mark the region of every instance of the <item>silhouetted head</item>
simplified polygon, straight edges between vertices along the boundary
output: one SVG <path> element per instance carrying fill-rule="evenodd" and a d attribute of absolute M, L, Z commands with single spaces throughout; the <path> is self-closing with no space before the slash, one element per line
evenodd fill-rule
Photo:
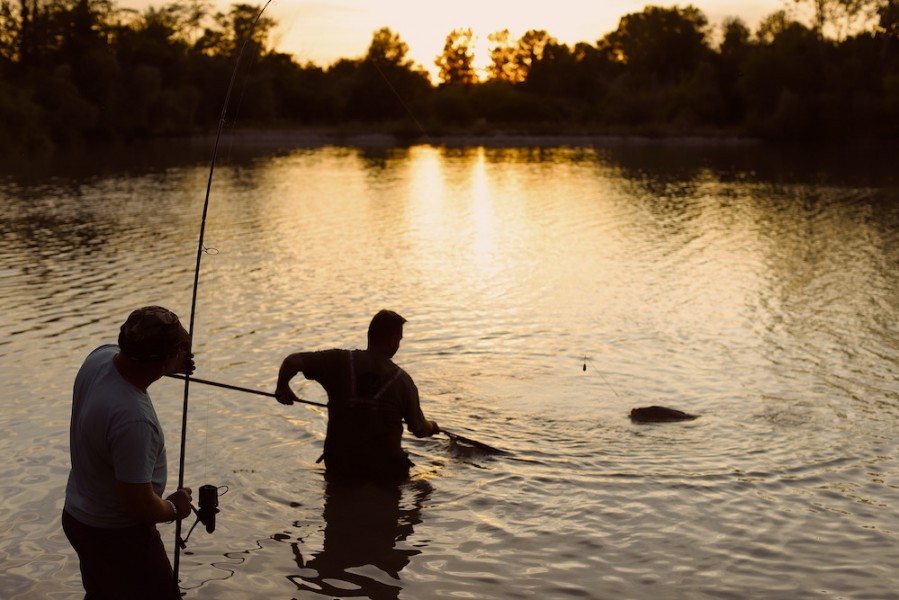
<path fill-rule="evenodd" d="M 189 337 L 176 314 L 169 310 L 158 306 L 146 306 L 133 311 L 122 325 L 118 338 L 118 344 L 123 354 L 130 359 L 140 362 L 161 362 L 172 358 L 189 348 Z"/>
<path fill-rule="evenodd" d="M 403 334 L 403 325 L 407 320 L 394 311 L 386 310 L 380 310 L 371 320 L 368 331 L 368 345 L 370 350 L 374 350 L 385 354 L 388 358 L 392 358 L 398 350 Z"/>

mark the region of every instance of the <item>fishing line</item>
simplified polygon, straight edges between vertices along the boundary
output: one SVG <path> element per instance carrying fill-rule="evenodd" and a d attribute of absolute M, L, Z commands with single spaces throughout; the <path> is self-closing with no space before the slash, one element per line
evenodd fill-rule
<path fill-rule="evenodd" d="M 233 124 L 238 122 L 241 111 L 242 104 L 249 84 L 249 76 L 243 80 L 243 83 L 236 103 L 232 121 Z M 250 30 L 244 42 L 244 48 L 251 38 L 256 23 L 261 15 L 261 11 Z M 232 158 L 232 153 L 235 146 L 233 142 L 227 148 L 227 159 L 229 162 Z M 256 63 L 252 63 L 248 66 L 248 70 L 252 70 L 252 66 Z M 243 47 L 241 52 L 243 52 Z"/>
<path fill-rule="evenodd" d="M 607 386 L 615 395 L 616 397 L 621 398 L 621 397 L 612 385 L 608 381 L 600 371 L 594 368 L 591 363 L 591 368 L 593 372 L 599 375 L 599 376 Z M 587 372 L 587 362 L 588 358 L 587 355 L 584 355 L 583 371 Z"/>
<path fill-rule="evenodd" d="M 210 250 L 204 245 L 205 230 L 214 171 L 229 104 L 241 61 L 257 24 L 272 0 L 266 0 L 249 29 L 235 63 L 227 90 L 217 130 L 209 172 L 200 226 L 192 294 L 190 319 L 188 332 L 192 351 L 195 327 L 197 299 L 202 256 Z M 184 483 L 187 425 L 189 401 L 190 375 L 184 378 L 184 386 L 179 463 L 178 489 L 184 488 Z M 181 533 L 182 525 L 181 520 L 176 520 L 175 543 L 173 573 L 175 584 L 178 585 L 179 577 L 180 551 L 182 547 Z"/>
<path fill-rule="evenodd" d="M 388 87 L 396 97 L 404 109 L 413 121 L 423 136 L 428 136 L 424 128 L 413 113 L 410 107 L 406 103 L 398 91 L 393 85 L 381 69 L 375 59 L 371 62 Z"/>

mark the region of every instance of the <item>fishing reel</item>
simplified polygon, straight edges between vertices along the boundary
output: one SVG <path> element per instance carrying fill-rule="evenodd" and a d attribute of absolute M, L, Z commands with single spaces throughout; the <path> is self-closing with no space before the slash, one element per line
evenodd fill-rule
<path fill-rule="evenodd" d="M 216 525 L 216 515 L 219 511 L 219 487 L 209 484 L 205 484 L 199 488 L 199 508 L 190 507 L 198 518 L 191 527 L 186 536 L 178 542 L 182 549 L 186 548 L 187 541 L 194 529 L 198 523 L 203 523 L 207 533 L 213 533 Z M 228 489 L 225 485 L 223 493 L 227 493 Z"/>
<path fill-rule="evenodd" d="M 198 520 L 204 524 L 206 529 L 207 533 L 213 533 L 215 529 L 215 515 L 219 512 L 218 505 L 218 487 L 207 484 L 200 487 L 199 492 L 199 508 L 197 511 Z"/>

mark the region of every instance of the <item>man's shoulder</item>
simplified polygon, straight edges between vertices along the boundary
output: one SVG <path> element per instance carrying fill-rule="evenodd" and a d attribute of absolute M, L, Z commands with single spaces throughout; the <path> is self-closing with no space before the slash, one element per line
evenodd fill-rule
<path fill-rule="evenodd" d="M 330 360 L 334 360 L 341 357 L 345 361 L 347 360 L 346 355 L 347 357 L 348 350 L 336 348 L 330 349 L 318 350 L 300 353 L 304 361 L 311 360 L 321 360 L 325 361 Z"/>
<path fill-rule="evenodd" d="M 114 344 L 104 344 L 90 351 L 84 360 L 83 367 L 89 367 L 102 364 L 112 360 L 119 350 L 118 346 Z"/>
<path fill-rule="evenodd" d="M 99 346 L 90 352 L 89 356 L 97 354 L 116 354 L 119 350 L 119 345 L 111 343 L 107 343 Z"/>
<path fill-rule="evenodd" d="M 413 390 L 417 390 L 417 388 L 412 377 L 403 369 L 399 367 L 397 367 L 399 371 L 398 379 L 402 382 L 404 386 Z"/>
<path fill-rule="evenodd" d="M 307 378 L 328 372 L 348 364 L 348 351 L 340 349 L 326 349 L 301 353 L 303 367 L 303 371 Z"/>

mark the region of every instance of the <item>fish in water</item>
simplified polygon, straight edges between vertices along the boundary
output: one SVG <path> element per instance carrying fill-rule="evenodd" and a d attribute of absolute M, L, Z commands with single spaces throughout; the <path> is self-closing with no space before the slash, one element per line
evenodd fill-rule
<path fill-rule="evenodd" d="M 697 419 L 698 415 L 692 415 L 679 410 L 660 406 L 650 406 L 632 409 L 629 416 L 632 421 L 644 423 L 653 422 L 671 422 Z"/>

